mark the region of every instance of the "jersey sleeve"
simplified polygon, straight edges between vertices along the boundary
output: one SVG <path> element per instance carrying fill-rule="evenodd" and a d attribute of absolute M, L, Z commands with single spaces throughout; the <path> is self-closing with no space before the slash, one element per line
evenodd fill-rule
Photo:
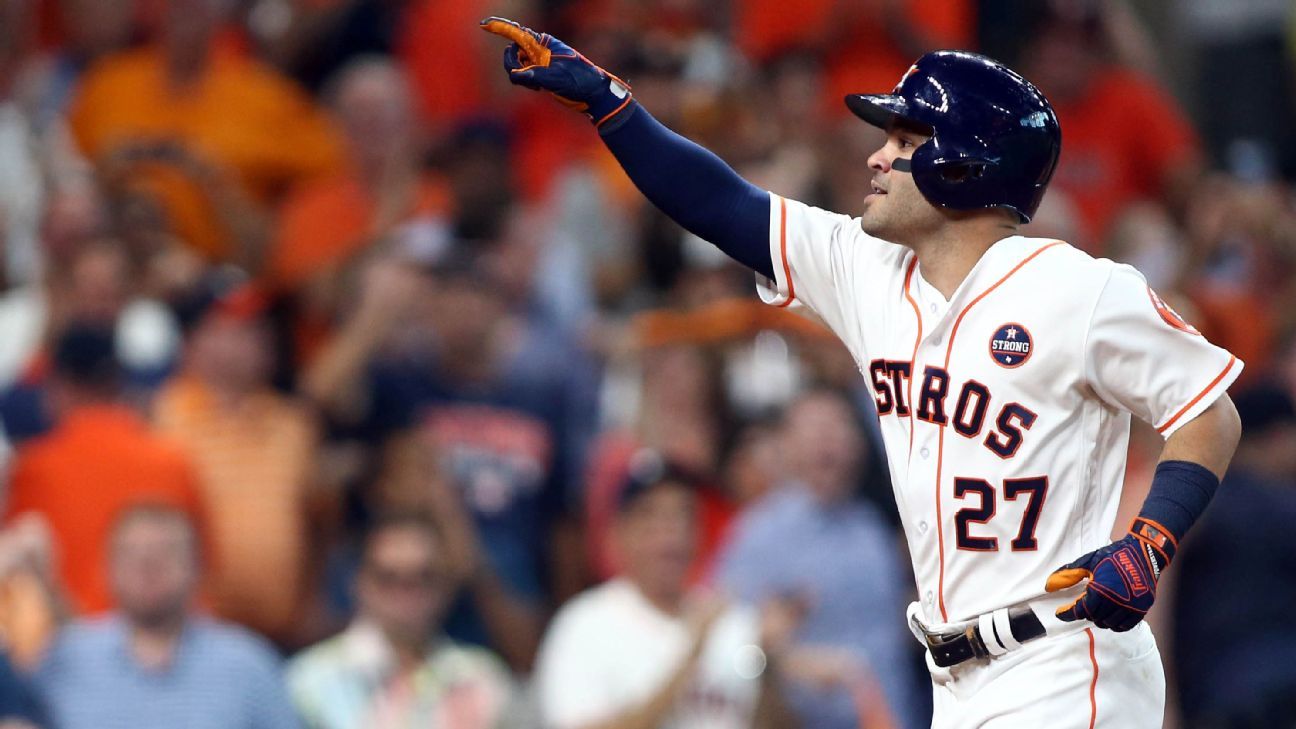
<path fill-rule="evenodd" d="M 862 232 L 858 219 L 817 208 L 771 193 L 770 218 L 770 249 L 774 279 L 757 274 L 757 288 L 763 302 L 779 307 L 808 309 L 844 340 L 850 341 L 852 331 L 857 329 L 857 319 L 870 298 L 883 295 L 894 273 L 896 282 L 902 277 L 902 263 L 909 249 L 877 239 Z"/>
<path fill-rule="evenodd" d="M 1115 265 L 1096 303 L 1087 333 L 1084 368 L 1087 381 L 1103 401 L 1128 411 L 1153 426 L 1166 438 L 1217 400 L 1242 371 L 1243 362 L 1229 352 L 1212 344 L 1175 312 L 1150 288 L 1141 274 L 1128 265 Z"/>

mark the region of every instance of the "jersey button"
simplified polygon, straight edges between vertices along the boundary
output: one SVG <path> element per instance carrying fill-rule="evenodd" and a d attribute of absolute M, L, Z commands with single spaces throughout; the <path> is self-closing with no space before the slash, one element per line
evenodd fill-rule
<path fill-rule="evenodd" d="M 918 528 L 919 534 L 925 534 L 928 528 L 927 522 L 923 521 L 918 524 Z"/>
<path fill-rule="evenodd" d="M 937 304 L 933 303 L 931 304 L 930 304 L 929 308 L 932 313 L 936 313 L 938 309 L 938 308 Z"/>
<path fill-rule="evenodd" d="M 929 605 L 933 603 L 934 598 L 933 594 L 930 590 L 925 593 L 925 602 Z"/>
<path fill-rule="evenodd" d="M 927 447 L 923 447 L 920 451 L 920 456 L 925 459 L 929 458 L 930 452 Z"/>

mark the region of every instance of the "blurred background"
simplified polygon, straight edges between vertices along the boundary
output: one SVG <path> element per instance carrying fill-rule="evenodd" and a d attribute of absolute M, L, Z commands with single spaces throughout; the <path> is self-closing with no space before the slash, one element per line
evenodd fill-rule
<path fill-rule="evenodd" d="M 625 624 L 588 615 L 617 605 L 588 600 L 554 631 L 554 612 L 594 585 L 635 585 L 669 620 L 633 628 L 680 645 L 673 655 L 637 658 L 626 642 L 627 675 L 658 661 L 632 701 L 608 687 L 607 711 L 665 690 L 683 707 L 703 673 L 682 656 L 707 641 L 721 610 L 755 611 L 761 645 L 780 648 L 778 677 L 758 683 L 785 711 L 770 713 L 743 693 L 677 712 L 672 726 L 926 727 L 931 689 L 902 611 L 914 592 L 867 385 L 844 348 L 813 323 L 757 304 L 751 274 L 661 216 L 638 195 L 582 116 L 506 82 L 499 41 L 476 28 L 479 18 L 500 14 L 552 33 L 626 80 L 658 119 L 715 151 L 759 187 L 839 212 L 854 212 L 867 191 L 877 132 L 844 112 L 844 93 L 887 91 L 923 51 L 957 46 L 1001 58 L 1038 84 L 1058 109 L 1064 139 L 1060 169 L 1029 234 L 1062 238 L 1092 254 L 1134 264 L 1189 322 L 1248 363 L 1233 391 L 1245 424 L 1242 446 L 1215 503 L 1184 545 L 1151 616 L 1168 671 L 1167 727 L 1296 727 L 1296 407 L 1296 5 L 1278 0 L 0 0 L 0 422 L 3 426 L 3 530 L 0 534 L 0 709 L 6 727 L 534 727 L 615 673 Z M 1137 425 L 1118 532 L 1142 503 L 1162 440 Z"/>

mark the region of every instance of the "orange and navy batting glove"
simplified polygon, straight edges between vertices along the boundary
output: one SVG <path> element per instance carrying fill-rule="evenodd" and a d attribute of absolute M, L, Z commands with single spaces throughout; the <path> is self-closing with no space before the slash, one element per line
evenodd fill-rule
<path fill-rule="evenodd" d="M 1047 580 L 1046 591 L 1051 593 L 1074 586 L 1085 579 L 1089 580 L 1082 595 L 1073 603 L 1057 610 L 1057 617 L 1066 622 L 1087 619 L 1097 626 L 1119 632 L 1129 631 L 1142 620 L 1154 602 L 1159 577 L 1172 558 L 1176 549 L 1176 539 L 1166 530 L 1154 522 L 1141 517 L 1135 519 L 1128 534 L 1123 538 L 1098 550 L 1091 552 L 1053 572 Z"/>
<path fill-rule="evenodd" d="M 546 33 L 540 33 L 507 19 L 491 17 L 480 22 L 482 29 L 512 41 L 504 52 L 504 66 L 512 83 L 536 90 L 548 91 L 563 105 L 586 114 L 599 128 L 630 106 L 632 96 L 628 84 L 592 62 L 563 42 Z"/>

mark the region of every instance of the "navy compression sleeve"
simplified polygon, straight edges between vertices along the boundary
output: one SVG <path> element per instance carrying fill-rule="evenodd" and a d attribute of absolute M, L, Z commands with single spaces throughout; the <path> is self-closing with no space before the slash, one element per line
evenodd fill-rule
<path fill-rule="evenodd" d="M 1209 470 L 1199 464 L 1186 461 L 1162 461 L 1157 466 L 1149 493 L 1138 516 L 1153 521 L 1169 531 L 1176 540 L 1182 539 L 1189 529 L 1205 511 L 1219 486 L 1220 480 Z"/>
<path fill-rule="evenodd" d="M 685 229 L 718 247 L 729 256 L 766 277 L 774 278 L 769 241 L 770 194 L 749 183 L 713 153 L 666 128 L 633 100 L 630 107 L 602 127 L 600 133 L 604 142 L 639 189 L 652 203 Z"/>

